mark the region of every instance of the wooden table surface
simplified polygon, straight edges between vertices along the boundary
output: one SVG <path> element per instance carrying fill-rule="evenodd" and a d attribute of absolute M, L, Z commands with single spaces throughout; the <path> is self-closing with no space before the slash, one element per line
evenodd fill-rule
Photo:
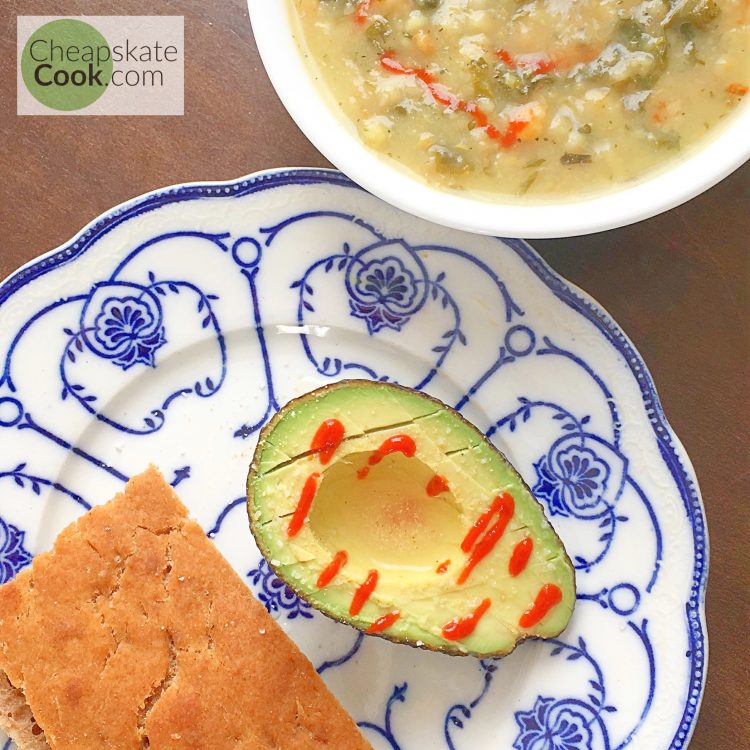
<path fill-rule="evenodd" d="M 230 179 L 266 167 L 328 165 L 286 114 L 266 78 L 253 41 L 244 0 L 120 0 L 116 5 L 106 0 L 3 0 L 0 12 L 0 57 L 3 61 L 0 95 L 0 280 L 29 259 L 64 242 L 98 214 L 145 191 L 180 182 Z M 707 601 L 710 647 L 708 686 L 691 749 L 724 750 L 750 748 L 750 660 L 747 647 L 750 618 L 747 595 L 750 573 L 750 412 L 748 394 L 750 355 L 750 167 L 749 163 L 719 185 L 684 206 L 635 226 L 582 238 L 532 242 L 555 270 L 595 297 L 611 313 L 640 350 L 656 382 L 666 414 L 693 461 L 703 493 L 711 539 L 711 567 Z M 15 113 L 15 16 L 40 14 L 103 15 L 116 13 L 185 15 L 186 49 L 185 117 L 17 117 Z"/>

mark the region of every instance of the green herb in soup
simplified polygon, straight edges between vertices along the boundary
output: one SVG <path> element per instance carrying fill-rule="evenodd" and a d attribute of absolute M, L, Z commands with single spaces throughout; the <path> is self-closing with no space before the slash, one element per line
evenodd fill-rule
<path fill-rule="evenodd" d="M 301 37 L 316 72 L 369 147 L 395 159 L 430 182 L 447 188 L 520 195 L 552 196 L 588 192 L 635 180 L 700 141 L 744 99 L 749 83 L 750 0 L 327 0 L 289 0 L 300 23 Z"/>

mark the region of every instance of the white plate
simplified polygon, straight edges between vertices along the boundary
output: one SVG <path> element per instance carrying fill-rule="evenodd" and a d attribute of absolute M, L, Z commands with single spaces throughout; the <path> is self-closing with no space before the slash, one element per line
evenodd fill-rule
<path fill-rule="evenodd" d="M 0 578 L 5 581 L 51 544 L 59 531 L 92 504 L 106 500 L 149 462 L 157 463 L 227 558 L 312 661 L 377 749 L 660 750 L 684 748 L 692 731 L 703 689 L 707 647 L 702 607 L 708 557 L 704 516 L 692 467 L 662 414 L 650 375 L 630 342 L 602 309 L 551 271 L 526 243 L 461 234 L 408 216 L 362 191 L 337 172 L 294 170 L 259 174 L 233 183 L 177 186 L 133 200 L 104 215 L 68 244 L 28 265 L 0 285 Z M 458 408 L 494 440 L 534 488 L 578 568 L 579 600 L 571 625 L 558 641 L 527 643 L 501 662 L 453 658 L 367 638 L 310 610 L 272 576 L 248 533 L 243 491 L 258 430 L 280 404 L 321 384 L 352 376 L 386 379 L 421 388 Z"/>

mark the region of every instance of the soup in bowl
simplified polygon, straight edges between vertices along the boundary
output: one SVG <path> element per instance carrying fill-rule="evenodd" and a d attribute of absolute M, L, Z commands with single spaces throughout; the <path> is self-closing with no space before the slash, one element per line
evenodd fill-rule
<path fill-rule="evenodd" d="M 480 232 L 545 236 L 578 234 L 628 223 L 673 206 L 708 187 L 745 160 L 750 142 L 738 123 L 747 119 L 750 4 L 745 0 L 531 0 L 288 0 L 263 4 L 249 0 L 256 36 L 270 75 L 290 112 L 321 151 L 359 183 L 392 203 L 439 222 Z M 276 40 L 268 35 L 275 24 Z"/>

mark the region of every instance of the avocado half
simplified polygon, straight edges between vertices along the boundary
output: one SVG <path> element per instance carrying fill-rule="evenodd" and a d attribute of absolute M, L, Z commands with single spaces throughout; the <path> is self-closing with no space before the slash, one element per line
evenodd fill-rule
<path fill-rule="evenodd" d="M 387 383 L 350 379 L 311 392 L 284 406 L 262 430 L 248 476 L 248 510 L 251 530 L 264 557 L 281 580 L 306 601 L 329 617 L 390 640 L 455 655 L 505 656 L 526 638 L 551 638 L 560 634 L 569 622 L 576 598 L 574 568 L 538 501 L 505 457 L 472 425 L 447 405 L 418 391 Z"/>

